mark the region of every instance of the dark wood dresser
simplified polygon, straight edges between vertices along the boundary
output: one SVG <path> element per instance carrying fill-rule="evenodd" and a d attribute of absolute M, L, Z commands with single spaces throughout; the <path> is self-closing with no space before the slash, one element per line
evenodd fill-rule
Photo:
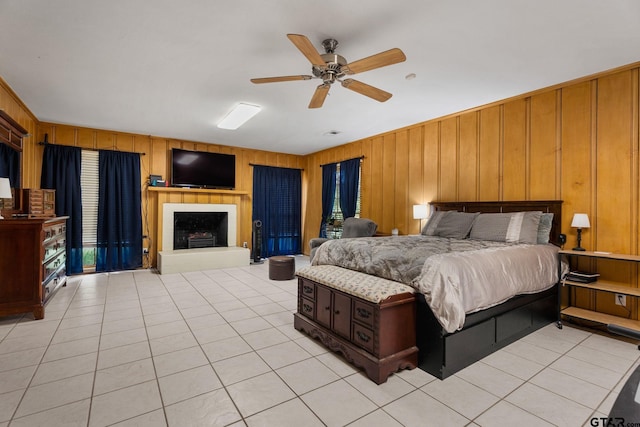
<path fill-rule="evenodd" d="M 25 218 L 0 220 L 0 316 L 32 312 L 36 320 L 44 318 L 44 305 L 59 287 L 66 284 L 66 230 L 67 216 L 50 218 Z"/>

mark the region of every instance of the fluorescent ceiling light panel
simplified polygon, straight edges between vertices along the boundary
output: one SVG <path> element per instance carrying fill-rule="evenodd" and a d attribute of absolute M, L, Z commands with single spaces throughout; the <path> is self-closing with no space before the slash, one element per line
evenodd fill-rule
<path fill-rule="evenodd" d="M 260 106 L 249 104 L 243 103 L 239 103 L 216 127 L 224 129 L 234 130 L 238 128 L 255 115 L 262 110 Z"/>

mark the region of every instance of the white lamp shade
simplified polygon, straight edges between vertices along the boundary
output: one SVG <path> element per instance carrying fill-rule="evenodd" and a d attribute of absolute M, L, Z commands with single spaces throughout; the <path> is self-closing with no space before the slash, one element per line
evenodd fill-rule
<path fill-rule="evenodd" d="M 413 205 L 413 218 L 416 219 L 423 219 L 428 218 L 428 211 L 429 206 L 426 204 L 422 204 L 420 205 Z"/>
<path fill-rule="evenodd" d="M 12 198 L 12 195 L 10 186 L 10 182 L 9 178 L 0 178 L 0 198 L 7 199 Z"/>
<path fill-rule="evenodd" d="M 583 213 L 575 213 L 572 220 L 571 227 L 578 228 L 590 228 L 590 224 L 589 219 L 587 214 Z"/>

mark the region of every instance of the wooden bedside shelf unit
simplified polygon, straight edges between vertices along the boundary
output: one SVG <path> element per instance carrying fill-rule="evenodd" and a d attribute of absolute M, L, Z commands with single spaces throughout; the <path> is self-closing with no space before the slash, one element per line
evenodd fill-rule
<path fill-rule="evenodd" d="M 561 315 L 607 325 L 616 325 L 640 333 L 640 320 L 636 320 L 571 306 L 571 294 L 567 308 L 562 309 L 559 301 L 558 306 L 558 326 L 562 328 Z M 640 289 L 627 284 L 606 280 L 599 280 L 589 283 L 585 283 L 568 280 L 563 280 L 560 285 L 577 288 L 581 288 L 618 294 L 622 294 L 631 297 L 640 297 Z M 602 259 L 640 263 L 640 256 L 589 251 L 560 250 L 558 257 L 566 256 L 570 258 L 575 257 L 586 257 L 596 259 Z M 563 286 L 558 286 L 559 294 Z"/>

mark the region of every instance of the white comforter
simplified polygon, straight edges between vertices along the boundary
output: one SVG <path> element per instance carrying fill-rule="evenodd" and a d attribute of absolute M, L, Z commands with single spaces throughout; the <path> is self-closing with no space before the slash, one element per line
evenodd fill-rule
<path fill-rule="evenodd" d="M 426 259 L 421 273 L 411 284 L 424 295 L 426 300 L 436 317 L 447 332 L 453 332 L 463 327 L 466 315 L 481 310 L 497 305 L 517 295 L 540 292 L 553 286 L 558 280 L 557 254 L 558 248 L 552 245 L 518 245 L 509 247 L 484 249 L 477 251 L 434 255 Z"/>
<path fill-rule="evenodd" d="M 461 240 L 422 236 L 399 236 L 401 237 L 344 239 L 326 242 L 318 248 L 312 264 L 331 264 L 371 274 L 410 285 L 423 294 L 432 311 L 445 330 L 450 333 L 462 328 L 467 314 L 497 305 L 516 295 L 540 292 L 553 286 L 558 280 L 558 248 L 552 245 L 518 245 L 483 241 Z"/>

